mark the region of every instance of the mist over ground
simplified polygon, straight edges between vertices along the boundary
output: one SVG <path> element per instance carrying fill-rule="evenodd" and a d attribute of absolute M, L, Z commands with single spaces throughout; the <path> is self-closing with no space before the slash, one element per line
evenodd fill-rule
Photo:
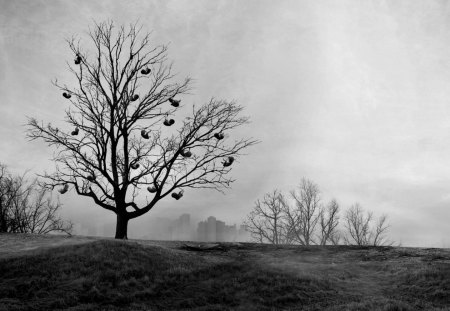
<path fill-rule="evenodd" d="M 64 40 L 75 34 L 83 37 L 93 21 L 113 20 L 118 24 L 140 21 L 146 31 L 153 31 L 154 44 L 169 43 L 169 56 L 179 77 L 192 76 L 195 82 L 192 94 L 182 99 L 186 103 L 199 105 L 213 97 L 234 100 L 245 107 L 245 113 L 253 122 L 235 133 L 236 137 L 248 134 L 262 141 L 237 161 L 232 173 L 236 181 L 225 195 L 212 191 L 187 191 L 181 201 L 166 200 L 147 214 L 130 222 L 130 237 L 145 236 L 152 219 L 163 217 L 174 219 L 187 212 L 196 223 L 211 216 L 230 224 L 240 225 L 256 200 L 275 188 L 286 192 L 294 188 L 304 176 L 319 184 L 324 202 L 336 198 L 344 210 L 356 201 L 376 215 L 389 214 L 390 238 L 405 246 L 450 247 L 450 101 L 450 45 L 449 2 L 436 0 L 423 2 L 399 1 L 211 1 L 207 0 L 118 2 L 110 0 L 66 2 L 50 0 L 0 0 L 0 103 L 1 161 L 19 175 L 28 169 L 30 175 L 54 169 L 50 160 L 53 150 L 38 142 L 29 142 L 25 138 L 26 115 L 63 127 L 64 110 L 68 107 L 51 81 L 56 78 L 69 84 L 74 82 L 65 65 L 74 58 Z M 63 204 L 62 215 L 85 227 L 95 227 L 98 232 L 110 232 L 115 215 L 96 206 L 90 201 L 70 193 L 59 197 Z"/>

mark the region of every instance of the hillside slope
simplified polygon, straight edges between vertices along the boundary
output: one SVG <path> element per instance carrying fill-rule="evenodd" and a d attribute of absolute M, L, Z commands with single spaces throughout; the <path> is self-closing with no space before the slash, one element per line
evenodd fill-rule
<path fill-rule="evenodd" d="M 0 310 L 231 310 L 450 310 L 450 250 L 438 249 L 332 247 L 307 247 L 289 246 L 281 247 L 253 244 L 224 244 L 225 250 L 202 252 L 184 250 L 180 242 L 132 241 L 103 240 L 92 238 L 72 238 L 0 235 Z M 13 247 L 8 241 L 14 238 L 16 242 L 21 239 L 28 239 L 28 248 L 16 247 L 15 251 L 9 253 L 4 250 Z M 40 240 L 39 248 L 33 248 L 32 239 Z"/>

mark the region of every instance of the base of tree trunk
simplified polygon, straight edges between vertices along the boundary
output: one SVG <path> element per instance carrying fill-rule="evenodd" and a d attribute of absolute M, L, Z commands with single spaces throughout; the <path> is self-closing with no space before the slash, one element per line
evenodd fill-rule
<path fill-rule="evenodd" d="M 127 216 L 117 214 L 116 231 L 115 235 L 115 239 L 127 239 L 127 231 L 128 223 L 129 219 L 125 217 Z"/>

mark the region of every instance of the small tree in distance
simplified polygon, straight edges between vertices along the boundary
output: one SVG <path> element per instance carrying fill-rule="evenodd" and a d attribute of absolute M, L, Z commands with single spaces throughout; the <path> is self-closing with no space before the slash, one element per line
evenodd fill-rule
<path fill-rule="evenodd" d="M 325 207 L 321 202 L 319 186 L 310 180 L 303 178 L 297 189 L 290 192 L 294 204 L 290 204 L 289 200 L 281 192 L 276 190 L 265 195 L 263 201 L 257 200 L 245 223 L 247 231 L 251 233 L 255 241 L 262 243 L 280 244 L 319 245 L 338 245 L 341 241 L 348 245 L 368 246 L 367 245 L 377 246 L 392 245 L 386 237 L 389 226 L 387 222 L 387 216 L 383 215 L 375 221 L 372 211 L 365 213 L 361 206 L 357 203 L 346 210 L 343 219 L 344 226 L 340 226 L 340 208 L 338 202 L 333 198 Z"/>
<path fill-rule="evenodd" d="M 285 221 L 284 214 L 285 199 L 279 191 L 275 190 L 274 191 L 265 195 L 262 201 L 258 199 L 255 203 L 254 209 L 248 216 L 244 224 L 247 230 L 255 240 L 261 243 L 267 242 L 271 244 L 290 244 L 291 241 L 288 234 L 288 228 Z"/>
<path fill-rule="evenodd" d="M 293 190 L 290 192 L 295 204 L 293 207 L 287 204 L 285 206 L 284 211 L 289 228 L 289 232 L 293 239 L 293 240 L 302 245 L 306 245 L 317 244 L 314 236 L 316 229 L 316 227 L 319 221 L 322 210 L 319 186 L 310 180 L 303 178 L 297 190 Z"/>
<path fill-rule="evenodd" d="M 267 242 L 273 244 L 280 244 L 321 245 L 332 244 L 336 245 L 339 241 L 340 237 L 337 227 L 339 223 L 339 206 L 336 200 L 331 201 L 326 208 L 321 204 L 320 191 L 318 185 L 310 180 L 303 178 L 297 189 L 289 192 L 294 204 L 290 204 L 288 198 L 279 191 L 275 190 L 265 195 L 263 201 L 257 200 L 253 209 L 247 217 L 245 224 L 247 229 L 255 240 L 261 243 Z"/>
<path fill-rule="evenodd" d="M 325 245 L 330 242 L 333 245 L 338 245 L 341 237 L 339 230 L 338 232 L 339 218 L 339 209 L 340 211 L 339 205 L 335 199 L 334 199 L 329 202 L 325 209 L 324 207 L 320 214 L 320 222 L 319 220 L 320 234 L 319 236 L 320 240 L 320 245 Z"/>
<path fill-rule="evenodd" d="M 76 88 L 54 82 L 72 106 L 66 112 L 66 121 L 71 128 L 60 130 L 50 124 L 45 125 L 32 118 L 28 122 L 28 138 L 41 139 L 59 150 L 54 157 L 57 169 L 53 174 L 45 173 L 46 186 L 51 188 L 59 186 L 62 194 L 72 187 L 78 195 L 89 197 L 98 205 L 116 214 L 117 218 L 115 238 L 122 239 L 127 238 L 128 221 L 148 212 L 161 200 L 167 196 L 179 200 L 187 188 L 207 188 L 222 191 L 234 181 L 229 176 L 233 162 L 246 148 L 258 142 L 254 138 L 230 139 L 229 134 L 233 129 L 248 123 L 248 118 L 240 116 L 243 108 L 233 102 L 212 99 L 200 108 L 192 107 L 190 116 L 180 120 L 174 115 L 183 107 L 180 96 L 189 92 L 190 78 L 180 83 L 171 82 L 174 77 L 167 62 L 167 46 L 150 47 L 150 34 L 140 35 L 141 29 L 135 26 L 115 28 L 112 22 L 97 24 L 89 34 L 93 47 L 93 53 L 82 49 L 75 39 L 69 40 L 69 46 L 75 57 L 74 64 L 69 69 L 76 79 Z M 145 192 L 148 200 L 143 204 L 138 204 L 135 199 Z"/>
<path fill-rule="evenodd" d="M 389 227 L 387 223 L 387 215 L 382 215 L 376 222 L 375 227 L 373 227 L 373 221 L 375 220 L 372 212 L 365 213 L 363 209 L 359 203 L 354 203 L 346 212 L 344 217 L 345 221 L 344 225 L 348 234 L 344 236 L 346 244 L 362 246 L 370 246 L 368 245 L 377 246 L 389 245 L 393 244 L 387 241 L 385 235 Z"/>
<path fill-rule="evenodd" d="M 70 234 L 72 229 L 72 223 L 69 221 L 64 221 L 58 214 L 61 207 L 60 202 L 53 199 L 49 190 L 40 186 L 37 180 L 28 180 L 24 176 L 15 176 L 10 173 L 5 165 L 0 164 L 0 232 L 17 233 L 31 233 L 44 234 L 57 232 Z"/>

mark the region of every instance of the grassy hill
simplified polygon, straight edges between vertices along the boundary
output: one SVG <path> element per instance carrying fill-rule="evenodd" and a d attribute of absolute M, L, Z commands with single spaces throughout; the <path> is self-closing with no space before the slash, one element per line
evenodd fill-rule
<path fill-rule="evenodd" d="M 345 246 L 313 247 L 286 246 L 280 247 L 247 243 L 241 244 L 224 244 L 224 250 L 206 251 L 191 251 L 183 249 L 181 242 L 125 241 L 79 237 L 41 236 L 0 234 L 0 310 L 387 310 L 450 310 L 450 249 L 391 248 L 362 248 Z"/>

